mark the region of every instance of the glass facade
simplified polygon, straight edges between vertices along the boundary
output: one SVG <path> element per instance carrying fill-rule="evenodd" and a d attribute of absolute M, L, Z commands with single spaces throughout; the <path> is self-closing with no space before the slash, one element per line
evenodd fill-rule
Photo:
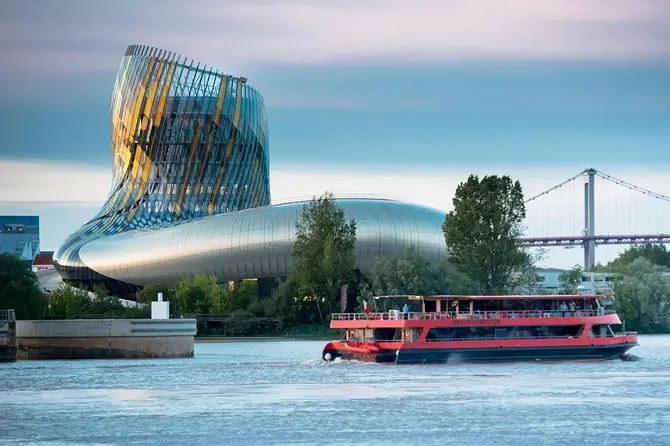
<path fill-rule="evenodd" d="M 40 247 L 39 226 L 39 216 L 0 216 L 0 253 L 9 253 L 15 255 L 23 261 L 31 265 L 39 251 Z"/>
<path fill-rule="evenodd" d="M 261 95 L 246 84 L 246 79 L 233 77 L 168 52 L 144 46 L 130 46 L 122 60 L 115 83 L 110 107 L 113 162 L 113 183 L 106 201 L 96 216 L 64 241 L 54 254 L 54 264 L 64 280 L 86 284 L 103 283 L 110 291 L 125 294 L 149 284 L 174 284 L 182 278 L 195 273 L 213 274 L 220 282 L 249 278 L 278 278 L 291 274 L 293 266 L 291 252 L 297 223 L 304 202 L 270 206 L 268 135 L 266 113 Z M 436 210 L 390 200 L 360 199 L 337 200 L 347 218 L 357 220 L 357 265 L 365 271 L 377 257 L 399 255 L 412 246 L 432 264 L 447 256 L 441 228 L 445 213 Z"/>
<path fill-rule="evenodd" d="M 115 82 L 110 108 L 113 163 L 113 183 L 108 198 L 97 215 L 62 243 L 54 255 L 55 264 L 64 279 L 87 282 L 104 279 L 88 268 L 80 259 L 79 249 L 93 240 L 134 229 L 165 227 L 197 218 L 270 204 L 268 139 L 267 120 L 262 96 L 247 84 L 246 79 L 223 74 L 216 70 L 173 53 L 145 46 L 131 45 L 122 60 Z"/>

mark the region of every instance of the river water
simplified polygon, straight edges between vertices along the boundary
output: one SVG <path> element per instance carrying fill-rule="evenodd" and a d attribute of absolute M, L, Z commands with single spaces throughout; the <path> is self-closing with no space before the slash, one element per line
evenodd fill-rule
<path fill-rule="evenodd" d="M 615 361 L 586 363 L 527 363 L 496 365 L 462 365 L 399 366 L 349 362 L 325 363 L 319 358 L 324 341 L 221 342 L 196 344 L 195 359 L 167 360 L 22 361 L 12 364 L 0 364 L 0 444 L 92 445 L 97 444 L 186 445 L 209 444 L 236 445 L 284 444 L 289 445 L 432 445 L 452 443 L 459 445 L 670 445 L 670 336 L 641 336 L 641 345 L 630 351 L 641 359 L 634 362 Z"/>

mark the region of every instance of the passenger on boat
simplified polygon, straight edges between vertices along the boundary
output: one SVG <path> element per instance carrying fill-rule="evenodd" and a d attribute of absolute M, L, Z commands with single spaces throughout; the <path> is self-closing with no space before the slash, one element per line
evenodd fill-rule
<path fill-rule="evenodd" d="M 566 317 L 566 315 L 568 308 L 565 302 L 562 302 L 560 306 L 560 311 L 562 312 L 562 316 L 565 317 Z"/>
<path fill-rule="evenodd" d="M 402 309 L 403 311 L 403 319 L 409 319 L 409 307 L 407 303 L 406 302 Z"/>
<path fill-rule="evenodd" d="M 576 311 L 576 305 L 574 301 L 571 301 L 569 304 L 569 309 L 571 313 L 572 316 L 574 316 Z"/>

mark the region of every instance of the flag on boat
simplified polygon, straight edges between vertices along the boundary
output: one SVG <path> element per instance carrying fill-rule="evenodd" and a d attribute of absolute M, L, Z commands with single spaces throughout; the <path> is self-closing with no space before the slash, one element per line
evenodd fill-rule
<path fill-rule="evenodd" d="M 368 302 L 365 300 L 364 299 L 363 304 L 364 310 L 366 314 L 368 314 L 370 310 L 370 306 Z"/>

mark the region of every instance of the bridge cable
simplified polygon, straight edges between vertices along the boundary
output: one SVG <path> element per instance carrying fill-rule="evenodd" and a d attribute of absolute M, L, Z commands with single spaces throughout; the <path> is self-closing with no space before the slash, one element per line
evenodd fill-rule
<path fill-rule="evenodd" d="M 616 178 L 596 170 L 596 175 L 606 180 L 629 189 L 658 199 L 670 202 L 670 197 L 637 186 L 622 180 Z"/>
<path fill-rule="evenodd" d="M 525 200 L 524 203 L 527 203 L 547 194 L 552 192 L 557 189 L 571 182 L 584 175 L 589 169 L 585 169 L 572 177 L 534 196 L 530 198 Z"/>

